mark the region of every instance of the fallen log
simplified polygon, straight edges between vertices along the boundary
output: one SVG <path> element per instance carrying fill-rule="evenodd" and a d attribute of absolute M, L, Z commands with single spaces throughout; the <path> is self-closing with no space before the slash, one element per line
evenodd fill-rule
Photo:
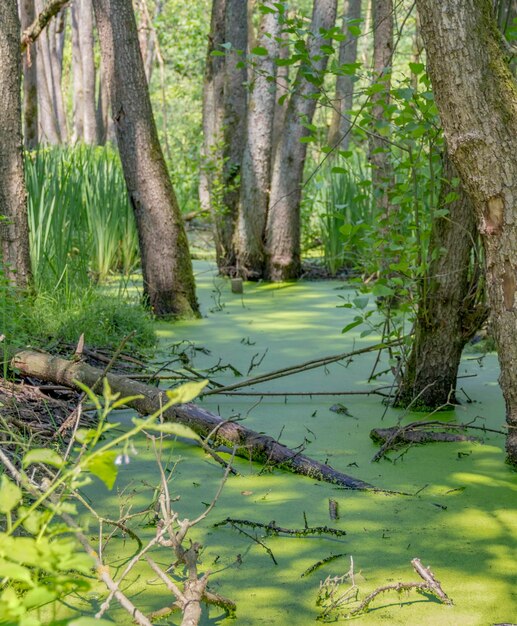
<path fill-rule="evenodd" d="M 224 420 L 220 417 L 193 403 L 187 403 L 169 408 L 163 414 L 164 419 L 187 426 L 202 438 L 211 437 L 215 444 L 236 448 L 236 455 L 254 461 L 285 469 L 317 480 L 331 483 L 349 489 L 360 490 L 383 491 L 366 482 L 341 473 L 330 466 L 319 462 L 289 448 L 267 435 L 255 432 L 236 422 Z M 34 377 L 57 384 L 77 388 L 76 380 L 91 388 L 104 376 L 104 371 L 82 362 L 70 361 L 41 351 L 29 350 L 20 350 L 15 353 L 11 360 L 11 366 L 23 375 Z M 120 393 L 122 398 L 138 395 L 142 397 L 131 401 L 127 404 L 143 415 L 149 415 L 160 409 L 168 400 L 165 392 L 157 388 L 123 376 L 108 373 L 105 375 L 113 392 Z"/>

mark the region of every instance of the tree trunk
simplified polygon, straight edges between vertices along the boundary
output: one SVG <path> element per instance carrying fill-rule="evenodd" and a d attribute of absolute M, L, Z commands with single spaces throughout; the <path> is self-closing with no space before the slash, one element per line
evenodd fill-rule
<path fill-rule="evenodd" d="M 353 104 L 353 97 L 355 80 L 352 66 L 356 63 L 357 55 L 358 36 L 351 33 L 348 28 L 350 24 L 357 28 L 361 15 L 362 0 L 344 0 L 342 33 L 347 38 L 340 42 L 339 55 L 339 67 L 336 82 L 336 91 L 334 107 L 328 137 L 328 143 L 330 147 L 348 150 L 350 140 L 351 124 L 350 114 Z"/>
<path fill-rule="evenodd" d="M 96 144 L 98 139 L 98 135 L 96 109 L 96 95 L 95 91 L 96 81 L 96 75 L 94 57 L 93 9 L 92 4 L 92 0 L 80 0 L 80 19 L 79 38 L 82 67 L 82 73 L 83 87 L 82 91 L 83 101 L 82 109 L 83 113 L 84 139 L 85 143 L 92 145 Z"/>
<path fill-rule="evenodd" d="M 233 274 L 236 262 L 234 243 L 234 234 L 237 217 L 240 192 L 240 171 L 245 140 L 246 108 L 246 87 L 247 73 L 245 65 L 237 67 L 247 49 L 247 2 L 243 0 L 213 0 L 210 32 L 204 82 L 203 109 L 203 127 L 204 141 L 202 151 L 202 168 L 200 182 L 200 199 L 202 208 L 210 211 L 213 220 L 217 262 L 220 273 Z M 225 56 L 214 56 L 212 52 L 224 52 Z M 231 44 L 230 48 L 223 49 L 223 44 Z"/>
<path fill-rule="evenodd" d="M 61 142 L 60 128 L 55 109 L 54 86 L 52 72 L 52 67 L 48 29 L 45 29 L 36 41 L 37 53 L 37 79 L 38 83 L 37 87 L 39 120 L 40 127 L 39 132 L 41 142 L 55 145 Z M 41 12 L 43 6 L 41 0 L 36 0 L 36 12 Z"/>
<path fill-rule="evenodd" d="M 327 482 L 351 489 L 366 490 L 377 490 L 372 485 L 361 480 L 345 475 L 329 466 L 305 456 L 281 444 L 268 435 L 250 430 L 241 423 L 224 419 L 192 403 L 187 403 L 171 407 L 163 413 L 164 420 L 186 425 L 202 438 L 210 437 L 214 443 L 236 449 L 236 455 L 250 460 L 264 463 L 271 467 L 280 467 L 292 472 L 308 476 L 313 479 Z M 126 403 L 145 416 L 157 412 L 168 400 L 165 392 L 151 385 L 147 385 L 124 377 L 111 374 L 105 376 L 103 371 L 83 363 L 72 362 L 41 352 L 26 350 L 16 352 L 11 365 L 24 375 L 31 376 L 76 388 L 79 382 L 91 388 L 105 377 L 114 393 L 120 393 L 122 398 L 138 397 Z"/>
<path fill-rule="evenodd" d="M 307 146 L 301 139 L 311 133 L 304 126 L 312 123 L 317 98 L 328 59 L 325 47 L 330 45 L 330 40 L 322 38 L 321 31 L 333 29 L 336 20 L 337 0 L 314 0 L 312 19 L 307 47 L 310 61 L 302 63 L 296 78 L 293 92 L 289 100 L 283 132 L 275 150 L 266 233 L 267 277 L 275 281 L 289 280 L 298 277 L 301 269 L 300 248 L 300 213 L 301 191 Z"/>
<path fill-rule="evenodd" d="M 19 288 L 27 288 L 31 277 L 26 197 L 22 153 L 21 112 L 21 88 L 20 25 L 17 2 L 0 2 L 0 101 L 2 105 L 2 113 L 0 117 L 0 239 L 1 269 L 6 277 Z"/>
<path fill-rule="evenodd" d="M 372 107 L 371 114 L 371 128 L 372 132 L 369 136 L 369 158 L 372 168 L 372 189 L 374 198 L 384 224 L 384 238 L 389 238 L 389 228 L 390 206 L 388 194 L 393 178 L 393 171 L 391 162 L 390 145 L 386 140 L 386 134 L 389 134 L 389 119 L 388 108 L 390 101 L 391 77 L 391 69 L 393 53 L 393 0 L 372 0 L 372 15 L 374 39 L 373 68 L 376 84 L 381 84 L 384 88 L 375 92 L 371 98 Z"/>
<path fill-rule="evenodd" d="M 275 89 L 276 93 L 273 129 L 272 161 L 271 168 L 274 164 L 274 156 L 284 128 L 286 111 L 288 102 L 287 98 L 289 91 L 289 65 L 280 65 L 276 70 L 276 85 Z M 287 31 L 282 28 L 279 37 L 279 59 L 285 60 L 288 59 L 290 51 Z M 284 2 L 285 12 L 287 15 L 287 2 Z"/>
<path fill-rule="evenodd" d="M 177 201 L 159 142 L 138 42 L 136 23 L 131 0 L 93 0 L 103 62 L 109 87 L 111 107 L 116 129 L 117 141 L 129 196 L 135 215 L 138 231 L 142 265 L 145 298 L 156 315 L 192 316 L 198 314 L 194 280 L 187 239 Z"/>
<path fill-rule="evenodd" d="M 237 258 L 237 273 L 247 279 L 258 279 L 263 277 L 265 262 L 264 240 L 267 215 L 272 157 L 273 128 L 276 94 L 275 84 L 276 72 L 275 60 L 278 56 L 278 40 L 280 33 L 279 12 L 269 3 L 272 12 L 264 13 L 261 20 L 258 37 L 254 45 L 268 51 L 266 55 L 262 54 L 252 57 L 247 119 L 246 143 L 242 160 L 240 191 L 240 200 L 237 225 L 235 236 L 235 247 Z"/>
<path fill-rule="evenodd" d="M 222 46 L 225 42 L 225 22 L 226 0 L 212 0 L 211 22 L 204 77 L 203 96 L 203 145 L 201 151 L 201 162 L 199 193 L 201 209 L 210 212 L 215 227 L 215 213 L 222 209 L 222 152 L 224 109 L 223 105 L 225 77 L 225 57 L 220 55 L 223 51 Z"/>
<path fill-rule="evenodd" d="M 457 375 L 463 348 L 485 320 L 488 313 L 484 301 L 484 293 L 479 278 L 481 271 L 479 258 L 471 259 L 472 251 L 476 249 L 477 232 L 474 213 L 469 199 L 461 186 L 455 190 L 452 182 L 456 173 L 446 153 L 443 158 L 442 183 L 438 208 L 448 210 L 448 214 L 434 218 L 429 246 L 429 270 L 421 291 L 412 349 L 403 376 L 396 401 L 397 405 L 434 409 L 456 401 L 455 396 Z M 457 194 L 457 198 L 448 203 L 447 196 L 454 190 Z"/>
<path fill-rule="evenodd" d="M 83 88 L 84 84 L 83 77 L 83 67 L 80 42 L 80 31 L 79 27 L 81 15 L 81 4 L 80 0 L 75 0 L 71 6 L 72 53 L 73 89 L 73 128 L 72 139 L 74 143 L 83 140 L 84 136 L 84 99 Z"/>
<path fill-rule="evenodd" d="M 50 58 L 50 79 L 52 95 L 53 107 L 58 124 L 61 143 L 66 143 L 68 139 L 68 135 L 67 122 L 64 103 L 62 85 L 64 44 L 66 25 L 66 8 L 63 8 L 47 26 L 46 31 L 48 38 Z"/>
<path fill-rule="evenodd" d="M 422 34 L 427 52 L 429 71 L 450 154 L 474 207 L 479 231 L 483 239 L 486 262 L 486 280 L 492 330 L 497 345 L 501 371 L 500 382 L 506 404 L 506 417 L 508 425 L 507 451 L 511 462 L 517 463 L 517 318 L 515 296 L 517 281 L 517 127 L 517 90 L 515 81 L 506 63 L 490 0 L 444 0 L 438 3 L 433 0 L 417 0 Z"/>
<path fill-rule="evenodd" d="M 24 144 L 26 149 L 31 150 L 36 148 L 38 144 L 38 105 L 37 82 L 37 60 L 36 62 L 37 49 L 35 45 L 29 45 L 23 56 L 23 126 Z M 35 18 L 35 11 L 34 0 L 21 0 L 20 4 L 21 26 L 23 31 L 31 25 Z"/>

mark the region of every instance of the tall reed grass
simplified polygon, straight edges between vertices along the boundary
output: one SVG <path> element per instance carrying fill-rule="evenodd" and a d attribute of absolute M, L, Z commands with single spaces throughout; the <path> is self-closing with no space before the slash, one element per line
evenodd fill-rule
<path fill-rule="evenodd" d="M 25 166 L 28 200 L 31 255 L 36 291 L 62 290 L 71 292 L 79 288 L 85 288 L 92 282 L 104 281 L 111 272 L 122 272 L 127 274 L 137 265 L 139 257 L 137 233 L 117 153 L 108 148 L 79 146 L 72 148 L 47 148 L 26 155 Z"/>
<path fill-rule="evenodd" d="M 354 159 L 340 162 L 334 161 L 322 169 L 321 180 L 315 200 L 319 210 L 319 224 L 325 265 L 328 271 L 334 275 L 342 268 L 351 269 L 361 265 L 361 259 L 367 254 L 368 242 L 368 235 L 372 230 L 374 218 L 370 194 L 367 174 L 359 156 Z"/>

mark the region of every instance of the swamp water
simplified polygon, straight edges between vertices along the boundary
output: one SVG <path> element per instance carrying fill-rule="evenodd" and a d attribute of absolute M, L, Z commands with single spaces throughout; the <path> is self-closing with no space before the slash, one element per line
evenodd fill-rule
<path fill-rule="evenodd" d="M 210 396 L 200 404 L 225 418 L 239 414 L 248 428 L 270 434 L 291 447 L 307 442 L 306 454 L 341 471 L 385 489 L 417 494 L 409 496 L 350 491 L 283 471 L 261 471 L 261 467 L 237 458 L 234 465 L 241 475 L 230 477 L 214 510 L 189 536 L 203 544 L 200 572 L 211 570 L 210 587 L 238 604 L 236 621 L 225 620 L 220 608 L 205 609 L 202 624 L 257 626 L 264 624 L 307 626 L 314 623 L 320 612 L 316 604 L 320 580 L 348 572 L 352 556 L 360 600 L 380 585 L 419 580 L 410 563 L 415 556 L 430 567 L 455 606 L 446 607 L 430 596 L 390 592 L 375 598 L 368 613 L 354 619 L 360 624 L 471 626 L 517 621 L 517 474 L 505 464 L 503 435 L 481 433 L 484 443 L 437 443 L 389 453 L 390 461 L 370 462 L 378 448 L 369 438 L 370 429 L 395 425 L 402 412 L 385 408 L 379 396 L 247 397 Z M 243 295 L 231 294 L 228 282 L 216 277 L 209 263 L 197 263 L 196 269 L 203 319 L 175 324 L 157 323 L 160 346 L 157 362 L 171 361 L 176 343 L 193 356 L 193 366 L 198 369 L 229 363 L 245 376 L 251 363 L 265 355 L 253 375 L 373 344 L 379 339 L 374 334 L 360 339 L 361 327 L 343 335 L 340 331 L 356 313 L 335 306 L 343 302 L 338 296 L 354 297 L 354 291 L 332 281 L 276 285 L 246 284 Z M 164 443 L 163 458 L 174 469 L 170 483 L 171 496 L 181 496 L 174 506 L 181 518 L 198 516 L 216 494 L 224 469 L 198 448 L 180 439 Z M 476 375 L 461 380 L 459 398 L 472 399 L 453 411 L 441 413 L 439 419 L 467 422 L 479 416 L 476 424 L 501 430 L 504 423 L 504 406 L 497 384 L 497 360 L 492 354 L 478 362 L 474 355 L 466 355 L 460 373 Z M 112 493 L 97 481 L 87 491 L 99 513 L 117 519 L 120 503 L 130 501 L 134 512 L 148 506 L 159 478 L 152 451 L 143 440 L 135 442 L 138 454 L 122 467 Z M 391 375 L 367 384 L 376 354 L 357 356 L 348 364 L 338 363 L 241 390 L 283 392 L 361 391 L 391 383 Z M 228 517 L 303 529 L 305 516 L 310 526 L 330 526 L 347 531 L 346 537 L 325 537 L 257 536 L 273 552 L 277 566 L 262 546 L 228 526 L 214 528 L 214 524 Z M 121 587 L 144 613 L 170 604 L 170 596 L 148 568 L 141 565 L 135 569 Z M 122 571 L 137 547 L 129 538 L 110 540 L 104 554 L 114 573 Z M 96 611 L 101 598 L 94 593 L 68 603 L 85 615 Z M 131 624 L 130 617 L 113 603 L 109 616 L 117 624 Z M 343 555 L 305 576 L 300 576 L 313 564 L 332 555 Z M 224 384 L 238 381 L 229 369 L 211 376 Z M 166 567 L 174 557 L 164 548 L 152 557 Z M 329 518 L 329 499 L 338 502 L 339 520 Z M 153 536 L 154 528 L 135 529 L 145 542 Z M 174 614 L 156 624 L 178 624 L 179 616 Z M 347 406 L 348 414 L 329 410 L 339 402 Z M 404 422 L 427 418 L 415 413 L 404 416 Z M 92 523 L 87 531 L 93 540 L 98 530 Z M 113 417 L 122 423 L 134 414 Z"/>

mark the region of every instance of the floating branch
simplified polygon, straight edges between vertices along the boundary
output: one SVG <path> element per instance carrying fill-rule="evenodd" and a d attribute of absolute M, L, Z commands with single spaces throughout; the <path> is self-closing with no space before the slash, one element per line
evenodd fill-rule
<path fill-rule="evenodd" d="M 289 529 L 278 526 L 274 520 L 267 524 L 258 522 L 228 518 L 213 525 L 216 527 L 228 524 L 235 526 L 246 526 L 254 528 L 259 528 L 265 530 L 267 535 L 271 535 L 276 536 L 280 534 L 290 535 L 300 537 L 315 535 L 321 535 L 325 534 L 339 537 L 347 535 L 346 531 L 325 526 L 313 527 L 306 527 L 302 529 Z"/>
<path fill-rule="evenodd" d="M 339 554 L 332 554 L 327 557 L 323 559 L 318 561 L 305 570 L 301 575 L 301 577 L 305 577 L 309 575 L 324 565 L 346 555 L 344 552 Z"/>
<path fill-rule="evenodd" d="M 448 425 L 440 421 L 435 421 L 417 422 L 413 422 L 404 426 L 398 426 L 387 428 L 376 428 L 371 430 L 370 435 L 371 439 L 377 443 L 382 444 L 381 448 L 371 460 L 375 462 L 378 461 L 390 450 L 402 445 L 423 444 L 433 442 L 446 442 L 479 441 L 477 438 L 460 433 L 451 431 L 465 430 L 468 426 L 460 424 Z"/>

